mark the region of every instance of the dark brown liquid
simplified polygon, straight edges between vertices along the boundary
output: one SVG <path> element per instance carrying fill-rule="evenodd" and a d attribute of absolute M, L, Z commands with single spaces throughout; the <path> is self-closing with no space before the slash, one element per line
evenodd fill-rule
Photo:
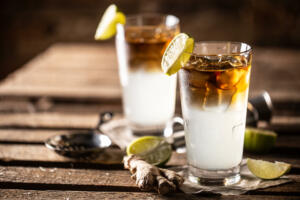
<path fill-rule="evenodd" d="M 238 101 L 243 100 L 249 85 L 249 80 L 250 70 L 251 66 L 249 61 L 239 56 L 237 57 L 229 58 L 224 60 L 220 62 L 215 60 L 207 60 L 197 57 L 191 57 L 189 61 L 182 69 L 180 78 L 183 79 L 184 83 L 186 86 L 185 90 L 189 90 L 190 103 L 201 107 L 208 106 L 217 106 L 221 104 L 231 105 Z"/>
<path fill-rule="evenodd" d="M 167 30 L 165 26 L 161 26 L 162 30 L 157 32 L 157 28 L 149 26 L 150 27 L 126 27 L 125 32 L 125 36 L 126 40 L 129 59 L 129 66 L 131 70 L 143 69 L 147 71 L 161 71 L 161 60 L 165 49 L 174 36 L 179 32 L 179 28 Z"/>

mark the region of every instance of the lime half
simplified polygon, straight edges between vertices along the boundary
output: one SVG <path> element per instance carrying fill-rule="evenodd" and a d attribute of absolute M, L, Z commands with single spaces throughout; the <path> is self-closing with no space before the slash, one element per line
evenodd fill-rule
<path fill-rule="evenodd" d="M 116 27 L 117 23 L 124 24 L 125 24 L 126 19 L 124 14 L 121 12 L 117 12 L 117 6 L 113 4 L 106 9 L 102 17 L 96 30 L 95 36 L 95 40 L 105 40 L 110 38 L 115 35 L 116 31 Z"/>
<path fill-rule="evenodd" d="M 280 177 L 286 173 L 291 169 L 291 165 L 283 162 L 277 162 L 277 161 L 274 163 L 266 161 L 260 160 L 248 159 L 247 162 L 248 169 L 256 176 L 263 179 L 276 179 Z"/>
<path fill-rule="evenodd" d="M 245 135 L 244 143 L 244 147 L 245 151 L 255 153 L 265 153 L 271 150 L 273 146 L 274 146 L 276 141 L 277 136 L 278 135 L 274 132 L 260 129 L 250 128 L 246 128 Z"/>
<path fill-rule="evenodd" d="M 127 154 L 130 155 L 132 154 L 137 155 L 144 159 L 149 163 L 155 165 L 164 165 L 170 158 L 172 154 L 172 149 L 170 144 L 166 142 L 164 138 L 160 137 L 152 136 L 145 136 L 137 139 L 132 142 L 127 148 Z"/>
<path fill-rule="evenodd" d="M 194 52 L 193 51 L 194 45 L 194 39 L 189 37 L 188 35 L 184 33 L 180 33 L 174 37 L 166 49 L 163 56 L 161 64 L 162 69 L 167 75 L 171 75 L 175 73 L 180 69 L 182 65 L 188 61 L 190 57 L 190 53 Z M 187 54 L 182 53 L 187 51 Z"/>

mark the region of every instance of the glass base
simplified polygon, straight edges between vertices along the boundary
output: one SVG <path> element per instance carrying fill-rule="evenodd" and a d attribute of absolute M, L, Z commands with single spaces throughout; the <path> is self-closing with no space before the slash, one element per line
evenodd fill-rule
<path fill-rule="evenodd" d="M 165 124 L 153 125 L 140 125 L 133 123 L 129 122 L 129 128 L 131 131 L 133 135 L 138 136 L 152 135 L 153 136 L 163 136 L 164 131 L 165 127 Z"/>
<path fill-rule="evenodd" d="M 239 182 L 241 178 L 240 175 L 240 166 L 238 165 L 239 166 L 226 170 L 205 170 L 201 169 L 191 166 L 189 166 L 189 175 L 188 177 L 191 182 L 196 183 L 200 185 L 207 186 L 227 186 L 235 184 Z"/>

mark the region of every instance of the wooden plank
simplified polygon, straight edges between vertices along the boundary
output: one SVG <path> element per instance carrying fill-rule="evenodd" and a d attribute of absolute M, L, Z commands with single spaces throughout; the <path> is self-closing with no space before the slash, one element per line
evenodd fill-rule
<path fill-rule="evenodd" d="M 143 199 L 148 200 L 185 200 L 197 200 L 195 199 L 208 200 L 214 199 L 229 200 L 234 199 L 241 200 L 283 200 L 281 199 L 290 200 L 298 200 L 299 198 L 298 196 L 294 196 L 286 195 L 288 196 L 280 195 L 249 195 L 229 196 L 207 195 L 189 195 L 177 192 L 166 196 L 162 196 L 155 193 L 137 192 L 116 192 L 94 191 L 72 191 L 50 190 L 46 190 L 42 191 L 38 190 L 8 189 L 0 189 L 0 199 L 30 200 L 51 199 L 59 199 L 66 200 L 79 199 L 83 200 L 98 199 L 108 199 L 106 200 L 114 199 L 135 200 L 139 200 Z"/>
<path fill-rule="evenodd" d="M 42 96 L 65 97 L 69 98 L 73 97 L 78 98 L 82 97 L 105 98 L 120 98 L 121 93 L 119 83 L 114 46 L 81 44 L 73 45 L 72 44 L 62 45 L 58 44 L 51 47 L 46 51 L 31 61 L 15 73 L 7 78 L 0 86 L 0 95 L 5 96 Z"/>
<path fill-rule="evenodd" d="M 43 53 L 31 61 L 22 68 L 5 80 L 5 83 L 1 84 L 0 94 L 4 95 L 10 95 L 14 96 L 20 94 L 24 96 L 54 96 L 79 97 L 83 95 L 101 97 L 106 98 L 107 95 L 113 98 L 119 98 L 120 94 L 119 83 L 118 79 L 116 62 L 114 50 L 111 46 L 101 45 L 100 49 L 98 45 L 76 45 L 74 52 L 74 45 L 58 45 L 60 44 L 50 47 L 49 50 Z M 27 83 L 35 80 L 34 75 L 36 71 L 41 68 L 48 68 L 52 69 L 53 68 L 52 72 L 47 71 L 39 73 L 39 79 L 31 84 Z M 107 82 L 108 78 L 103 81 L 103 77 L 109 77 L 113 80 L 114 84 L 107 86 L 103 83 Z M 84 73 L 89 70 L 92 62 L 93 76 L 91 79 L 91 73 Z M 107 76 L 104 72 L 112 71 L 109 69 L 113 69 L 114 74 Z M 65 80 L 70 77 L 75 76 L 75 80 Z M 67 69 L 63 68 L 67 65 L 70 73 L 66 73 Z M 48 80 L 51 84 L 40 84 Z M 53 88 L 55 82 L 59 87 Z M 58 78 L 65 76 L 66 79 L 60 78 Z M 73 72 L 73 68 L 78 69 Z M 104 58 L 106 62 L 102 62 Z M 104 76 L 100 77 L 102 73 Z M 61 71 L 62 68 L 66 69 Z"/>
<path fill-rule="evenodd" d="M 262 90 L 266 90 L 270 92 L 271 98 L 275 101 L 283 101 L 290 100 L 299 101 L 300 94 L 298 91 L 300 87 L 299 77 L 298 79 L 299 74 L 295 73 L 300 63 L 299 57 L 300 55 L 300 51 L 296 51 L 283 49 L 257 48 L 254 47 L 253 64 L 251 75 L 250 94 L 254 94 Z"/>
<path fill-rule="evenodd" d="M 79 160 L 75 160 L 64 157 L 57 154 L 53 151 L 48 149 L 42 145 L 18 145 L 0 144 L 0 160 L 4 162 L 8 162 L 19 161 L 24 162 L 28 161 L 33 162 L 45 162 L 52 163 L 50 162 L 59 163 L 81 162 L 85 163 L 89 162 L 93 163 L 110 164 L 121 164 L 123 157 L 122 153 L 116 150 L 115 151 L 109 150 L 107 154 L 102 155 L 96 160 L 91 161 Z M 183 165 L 187 162 L 184 154 L 178 154 L 174 152 L 174 153 L 171 159 L 168 163 L 168 165 Z"/>
<path fill-rule="evenodd" d="M 0 93 L 1 96 L 13 96 L 19 97 L 17 96 L 26 97 L 38 97 L 42 96 L 54 98 L 66 98 L 73 99 L 71 98 L 88 99 L 120 99 L 121 92 L 120 88 L 114 86 L 108 85 L 103 88 L 101 83 L 100 86 L 94 85 L 90 85 L 87 87 L 78 87 L 80 86 L 74 87 L 57 87 L 49 85 L 50 86 L 42 86 L 38 85 L 30 86 L 15 85 L 11 86 L 7 85 L 1 86 Z"/>
<path fill-rule="evenodd" d="M 271 124 L 269 125 L 269 129 L 274 130 L 279 133 L 282 134 L 294 134 L 298 135 L 299 134 L 300 124 L 300 116 L 274 116 L 271 121 Z"/>
<path fill-rule="evenodd" d="M 91 163 L 108 164 L 106 165 L 113 164 L 121 164 L 123 159 L 124 152 L 120 150 L 116 149 L 108 149 L 101 153 L 97 159 L 91 161 L 85 160 L 76 160 L 65 157 L 59 155 L 53 151 L 47 148 L 43 145 L 18 145 L 0 144 L 0 160 L 4 162 L 20 161 L 24 161 L 43 162 L 54 162 L 69 163 L 76 162 Z"/>
<path fill-rule="evenodd" d="M 0 129 L 0 143 L 7 142 L 26 143 L 24 142 L 31 143 L 43 143 L 46 139 L 56 135 L 65 134 L 76 132 L 77 131 L 63 130 L 40 130 L 32 129 L 34 130 L 22 129 Z"/>
<path fill-rule="evenodd" d="M 73 189 L 88 190 L 92 185 L 92 187 L 104 190 L 109 190 L 122 191 L 127 190 L 133 191 L 140 191 L 135 184 L 135 181 L 131 179 L 129 171 L 125 170 L 98 170 L 74 169 L 52 168 L 38 167 L 40 168 L 26 167 L 0 167 L 0 183 L 7 183 L 2 188 L 14 187 L 14 185 L 18 185 L 20 187 L 25 186 L 30 184 L 32 185 L 36 184 L 53 186 L 53 190 L 56 187 L 60 187 L 60 189 L 67 190 L 73 188 Z M 284 184 L 279 186 L 262 189 L 258 190 L 258 192 L 253 191 L 249 192 L 253 194 L 262 193 L 296 193 L 300 191 L 300 175 L 292 175 L 294 183 Z"/>
<path fill-rule="evenodd" d="M 99 118 L 98 114 L 94 113 L 83 113 L 79 114 L 65 113 L 17 113 L 15 114 L 11 113 L 6 114 L 0 114 L 0 127 L 25 127 L 38 128 L 36 127 L 45 128 L 83 128 L 88 129 L 95 128 L 98 122 Z"/>
<path fill-rule="evenodd" d="M 10 189 L 2 189 L 0 192 L 0 199 L 13 199 L 17 200 L 21 199 L 24 200 L 31 199 L 29 200 L 52 199 L 61 199 L 65 200 L 78 199 L 84 200 L 97 199 L 122 199 L 126 200 L 143 199 L 158 199 L 156 200 L 168 199 L 172 200 L 173 199 L 198 199 L 199 197 L 194 196 L 190 195 L 179 194 L 177 193 L 171 196 L 166 197 L 153 193 L 129 192 L 111 192 L 95 191 L 91 192 L 79 191 L 62 191 L 56 190 L 50 191 L 52 190 L 40 191 L 32 190 Z M 211 198 L 200 198 L 202 199 L 213 199 Z"/>
<path fill-rule="evenodd" d="M 0 97 L 0 113 L 6 113 L 27 112 L 31 112 L 35 111 L 35 106 L 27 99 L 7 99 L 1 99 Z"/>
<path fill-rule="evenodd" d="M 118 72 L 114 73 L 103 73 L 103 72 L 99 74 L 94 72 L 85 73 L 81 72 L 82 73 L 72 74 L 41 74 L 43 75 L 30 73 L 28 74 L 23 74 L 23 77 L 16 80 L 15 81 L 16 83 L 20 82 L 24 87 L 29 87 L 35 84 L 39 84 L 39 86 L 43 86 L 46 87 L 50 85 L 53 87 L 60 87 L 63 82 L 64 87 L 69 87 L 67 88 L 74 87 L 96 87 L 94 86 L 101 87 L 106 87 L 114 84 L 118 81 L 118 77 L 114 75 Z M 87 80 L 86 76 L 90 78 Z M 99 83 L 99 78 L 101 81 L 101 83 Z"/>
<path fill-rule="evenodd" d="M 41 97 L 34 99 L 20 99 L 16 98 L 4 98 L 0 99 L 0 114 L 7 114 L 11 113 L 15 114 L 20 113 L 26 113 L 43 112 L 47 111 L 53 113 L 83 113 L 94 113 L 99 114 L 100 112 L 109 111 L 117 113 L 122 113 L 122 108 L 121 101 L 115 101 L 111 100 L 103 101 L 98 100 L 92 101 L 69 101 L 61 99 L 60 101 L 53 101 L 52 99 Z"/>
<path fill-rule="evenodd" d="M 135 181 L 130 178 L 131 175 L 129 171 L 125 170 L 108 170 L 100 169 L 102 170 L 88 169 L 73 169 L 53 168 L 37 167 L 39 168 L 27 167 L 0 167 L 0 182 L 28 183 L 53 184 L 78 185 L 86 185 L 119 187 L 136 188 Z M 136 190 L 138 189 L 131 189 Z"/>
<path fill-rule="evenodd" d="M 232 199 L 245 200 L 250 200 L 254 199 L 259 200 L 279 200 L 283 199 L 288 200 L 295 200 L 300 198 L 296 196 L 289 196 L 277 195 L 279 196 L 271 195 L 251 195 L 229 196 L 207 195 L 189 195 L 181 193 L 177 193 L 170 194 L 166 196 L 162 196 L 154 193 L 138 192 L 104 192 L 98 191 L 94 192 L 72 191 L 58 191 L 60 190 L 52 191 L 50 190 L 44 191 L 28 190 L 14 189 L 6 189 L 1 191 L 0 197 L 3 197 L 3 199 L 10 199 L 10 198 L 18 200 L 21 199 L 28 199 L 32 200 L 39 199 L 62 199 L 66 200 L 77 199 L 87 200 L 94 199 L 113 199 L 136 200 L 144 199 L 151 200 L 179 200 L 177 199 L 186 200 L 194 200 L 199 199 L 203 200 L 214 199 L 228 200 Z"/>

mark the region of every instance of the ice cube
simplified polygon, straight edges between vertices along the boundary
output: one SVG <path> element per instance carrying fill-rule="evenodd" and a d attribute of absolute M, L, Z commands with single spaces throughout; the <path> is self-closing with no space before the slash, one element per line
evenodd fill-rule
<path fill-rule="evenodd" d="M 194 70 L 191 70 L 188 75 L 189 85 L 193 86 L 194 87 L 200 88 L 204 88 L 207 86 L 205 86 L 207 81 L 209 81 L 211 72 L 202 72 Z"/>
<path fill-rule="evenodd" d="M 244 74 L 245 73 L 243 69 L 234 68 L 236 69 L 231 69 L 223 71 L 222 71 L 216 76 L 216 80 L 218 88 L 223 89 L 233 89 L 240 80 L 241 78 Z"/>

